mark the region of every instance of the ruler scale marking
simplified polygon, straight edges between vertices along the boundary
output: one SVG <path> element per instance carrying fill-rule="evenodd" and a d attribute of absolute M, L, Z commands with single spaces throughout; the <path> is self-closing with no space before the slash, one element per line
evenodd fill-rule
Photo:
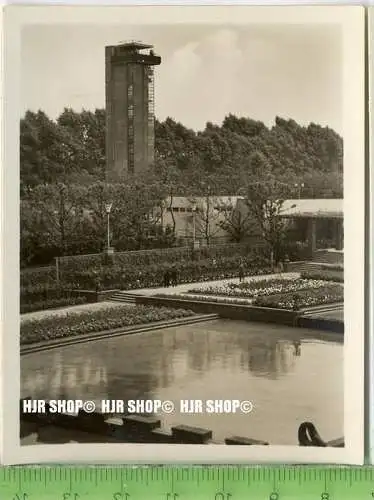
<path fill-rule="evenodd" d="M 365 468 L 331 467 L 308 467 L 303 466 L 249 467 L 187 466 L 145 467 L 69 467 L 60 466 L 47 468 L 39 467 L 5 467 L 0 470 L 0 500 L 193 500 L 296 500 L 318 500 L 322 498 L 330 500 L 369 500 L 374 498 L 373 491 L 374 469 Z"/>

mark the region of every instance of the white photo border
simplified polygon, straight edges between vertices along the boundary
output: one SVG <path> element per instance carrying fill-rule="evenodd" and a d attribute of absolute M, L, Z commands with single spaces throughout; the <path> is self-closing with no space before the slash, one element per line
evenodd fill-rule
<path fill-rule="evenodd" d="M 104 6 L 6 6 L 3 16 L 3 41 L 4 45 L 3 80 L 2 209 L 2 235 L 1 288 L 2 310 L 1 367 L 1 461 L 4 465 L 38 463 L 129 463 L 133 464 L 182 463 L 186 464 L 315 463 L 364 464 L 364 351 L 365 329 L 365 57 L 365 9 L 359 6 L 281 6 L 273 7 L 235 6 L 133 6 L 112 7 Z M 45 24 L 137 25 L 178 24 L 240 25 L 267 24 L 332 24 L 341 26 L 343 39 L 343 70 L 344 188 L 345 333 L 344 337 L 344 448 L 323 448 L 288 446 L 260 446 L 129 444 L 76 444 L 21 446 L 19 434 L 20 367 L 19 338 L 20 314 L 19 299 L 20 277 L 19 252 L 19 131 L 20 109 L 20 60 L 22 28 L 28 25 Z"/>

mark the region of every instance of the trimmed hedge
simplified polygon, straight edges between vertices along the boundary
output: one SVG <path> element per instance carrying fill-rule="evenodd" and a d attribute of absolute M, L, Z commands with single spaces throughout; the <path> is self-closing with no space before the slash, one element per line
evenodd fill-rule
<path fill-rule="evenodd" d="M 340 271 L 331 271 L 326 270 L 322 271 L 305 271 L 301 273 L 301 278 L 308 279 L 316 280 L 329 281 L 340 283 L 344 283 L 344 273 Z"/>
<path fill-rule="evenodd" d="M 343 272 L 344 270 L 344 265 L 342 264 L 321 264 L 320 267 L 323 270 L 335 271 L 339 271 Z"/>
<path fill-rule="evenodd" d="M 20 341 L 21 345 L 30 344 L 43 341 L 76 336 L 89 333 L 94 333 L 134 325 L 146 324 L 158 321 L 162 321 L 191 316 L 196 314 L 187 309 L 171 309 L 164 307 L 157 307 L 140 305 L 133 307 L 126 306 L 110 307 L 94 311 L 71 313 L 61 316 L 50 316 L 39 319 L 31 319 L 21 322 L 20 337 Z"/>
<path fill-rule="evenodd" d="M 45 301 L 21 304 L 20 309 L 21 314 L 37 311 L 69 306 L 85 304 L 87 301 L 86 297 L 82 296 L 76 297 L 65 297 L 53 299 Z"/>
<path fill-rule="evenodd" d="M 259 297 L 253 301 L 253 305 L 264 307 L 297 310 L 308 307 L 325 304 L 343 302 L 344 300 L 344 289 L 341 285 L 335 284 L 337 285 L 328 285 L 319 289 L 312 289 L 289 293 L 276 294 L 269 296 L 263 296 Z"/>
<path fill-rule="evenodd" d="M 247 273 L 252 274 L 266 274 L 270 271 L 266 259 L 260 256 L 243 257 L 234 256 L 215 260 L 210 259 L 182 262 L 178 266 L 171 263 L 165 263 L 144 267 L 134 267 L 130 268 L 114 265 L 75 272 L 65 284 L 63 288 L 76 289 L 101 290 L 118 288 L 122 289 L 149 288 L 163 286 L 164 275 L 166 271 L 177 270 L 179 283 L 186 283 L 234 277 L 239 275 L 240 263 L 242 259 Z M 34 302 L 40 297 L 45 300 L 55 297 L 59 292 L 57 285 L 46 285 L 38 283 L 21 290 L 21 302 L 25 302 L 31 295 Z"/>
<path fill-rule="evenodd" d="M 254 248 L 262 247 L 256 239 L 255 241 L 241 244 L 232 243 L 204 246 L 196 250 L 189 246 L 121 252 L 115 252 L 111 258 L 113 264 L 117 266 L 134 267 L 144 267 L 162 263 L 175 263 L 200 259 L 215 258 L 222 258 L 234 255 L 239 255 L 244 256 L 252 253 Z M 99 267 L 106 264 L 106 259 L 104 254 L 95 254 L 91 255 L 81 255 L 60 257 L 60 269 L 62 275 L 67 275 L 83 269 L 87 270 L 91 268 Z"/>
<path fill-rule="evenodd" d="M 65 288 L 56 286 L 56 284 L 40 284 L 32 287 L 21 288 L 20 299 L 20 310 L 21 314 L 34 311 L 47 309 L 71 305 L 76 305 L 85 303 L 88 300 L 84 297 L 78 297 L 73 293 Z"/>
<path fill-rule="evenodd" d="M 54 266 L 48 266 L 50 267 L 34 268 L 30 268 L 22 269 L 20 275 L 20 284 L 21 288 L 25 288 L 34 286 L 41 283 L 47 285 L 47 284 L 56 285 L 56 270 Z"/>

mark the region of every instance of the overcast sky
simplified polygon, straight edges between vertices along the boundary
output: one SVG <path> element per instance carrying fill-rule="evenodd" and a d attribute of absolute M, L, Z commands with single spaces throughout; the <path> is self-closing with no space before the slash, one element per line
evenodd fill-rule
<path fill-rule="evenodd" d="M 162 57 L 162 62 L 155 72 L 155 106 L 157 119 L 162 120 L 169 116 L 196 130 L 204 128 L 206 122 L 221 123 L 225 115 L 231 113 L 256 119 L 271 125 L 277 115 L 286 118 L 291 118 L 302 124 L 313 122 L 329 126 L 342 134 L 342 60 L 340 31 L 338 26 L 306 25 L 253 25 L 244 27 L 183 25 L 153 27 L 56 25 L 52 26 L 32 26 L 24 29 L 22 39 L 22 111 L 42 109 L 54 119 L 66 106 L 76 110 L 102 108 L 105 104 L 104 47 L 125 40 L 134 39 L 154 44 L 156 52 Z"/>

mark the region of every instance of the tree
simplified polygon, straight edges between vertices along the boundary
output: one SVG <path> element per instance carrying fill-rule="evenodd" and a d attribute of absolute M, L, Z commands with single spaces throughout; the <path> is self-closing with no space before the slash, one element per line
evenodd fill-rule
<path fill-rule="evenodd" d="M 268 248 L 272 262 L 279 262 L 283 256 L 287 233 L 287 225 L 282 217 L 283 205 L 285 199 L 289 198 L 290 192 L 290 186 L 268 176 L 267 178 L 259 179 L 253 182 L 249 182 L 246 188 L 246 201 L 245 201 L 249 216 L 256 222 L 257 228 L 261 234 Z"/>
<path fill-rule="evenodd" d="M 20 166 L 21 188 L 21 195 L 27 193 L 36 186 L 40 184 L 48 184 L 56 182 L 66 182 L 70 173 L 74 167 L 74 140 L 72 136 L 58 126 L 54 121 L 50 120 L 44 112 L 40 111 L 36 113 L 28 111 L 25 115 L 20 124 Z"/>
<path fill-rule="evenodd" d="M 38 244 L 39 250 L 43 250 L 48 253 L 53 252 L 53 256 L 66 255 L 70 253 L 72 247 L 75 246 L 82 249 L 82 241 L 84 241 L 84 228 L 81 226 L 84 220 L 83 213 L 83 209 L 84 191 L 78 186 L 71 186 L 61 183 L 58 184 L 40 185 L 35 188 L 26 200 L 22 200 L 21 207 L 21 236 L 34 231 L 38 236 Z"/>
<path fill-rule="evenodd" d="M 209 245 L 212 237 L 216 235 L 220 228 L 220 212 L 219 207 L 220 203 L 218 197 L 211 195 L 211 186 L 206 186 L 205 192 L 205 196 L 196 198 L 197 197 L 191 197 L 189 201 L 193 207 L 194 212 L 193 216 L 194 218 L 195 234 L 202 236 L 208 246 Z"/>
<path fill-rule="evenodd" d="M 247 210 L 243 211 L 240 206 L 246 201 L 240 199 L 236 202 L 236 206 L 230 203 L 228 204 L 220 204 L 220 211 L 224 219 L 219 222 L 220 227 L 229 234 L 230 238 L 235 242 L 238 243 L 242 242 L 251 232 L 253 221 L 251 212 Z"/>

